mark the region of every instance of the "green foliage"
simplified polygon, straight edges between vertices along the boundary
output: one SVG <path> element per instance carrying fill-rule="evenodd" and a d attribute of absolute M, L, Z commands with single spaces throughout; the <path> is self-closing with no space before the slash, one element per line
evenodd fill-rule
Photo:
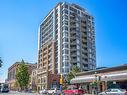
<path fill-rule="evenodd" d="M 80 68 L 76 65 L 74 65 L 73 64 L 72 69 L 73 74 L 75 74 L 81 72 Z"/>
<path fill-rule="evenodd" d="M 27 88 L 29 81 L 29 77 L 28 68 L 25 62 L 23 61 L 25 60 L 22 60 L 20 65 L 19 65 L 18 69 L 16 73 L 16 79 L 21 89 L 21 90 L 25 90 Z"/>
<path fill-rule="evenodd" d="M 91 85 L 94 87 L 97 87 L 97 81 L 93 82 L 92 83 Z"/>
<path fill-rule="evenodd" d="M 2 67 L 2 62 L 3 64 L 1 57 L 0 58 L 0 67 Z"/>
<path fill-rule="evenodd" d="M 69 72 L 67 76 L 67 81 L 69 85 L 71 79 L 75 77 L 73 73 L 71 72 Z"/>
<path fill-rule="evenodd" d="M 68 73 L 67 78 L 67 82 L 70 83 L 70 80 L 75 77 L 76 73 L 77 73 L 81 72 L 80 68 L 76 65 L 73 65 L 71 71 Z"/>

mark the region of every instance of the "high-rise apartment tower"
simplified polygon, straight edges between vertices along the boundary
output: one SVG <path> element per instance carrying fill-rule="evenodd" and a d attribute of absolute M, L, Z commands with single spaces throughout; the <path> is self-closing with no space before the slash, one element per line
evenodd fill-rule
<path fill-rule="evenodd" d="M 39 29 L 38 40 L 38 67 L 40 74 L 43 73 L 43 74 L 48 71 L 54 74 L 58 74 L 62 73 L 63 74 L 67 74 L 71 68 L 72 65 L 77 65 L 83 71 L 85 71 L 95 69 L 96 65 L 96 58 L 95 39 L 94 22 L 94 18 L 83 8 L 78 5 L 74 4 L 70 4 L 65 2 L 60 2 L 62 3 L 58 3 L 55 8 L 52 9 L 44 19 L 40 25 Z"/>

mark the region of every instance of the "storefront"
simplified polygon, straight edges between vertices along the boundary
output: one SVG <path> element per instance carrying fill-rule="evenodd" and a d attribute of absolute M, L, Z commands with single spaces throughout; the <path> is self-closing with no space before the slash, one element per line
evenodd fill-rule
<path fill-rule="evenodd" d="M 106 68 L 97 70 L 87 71 L 88 72 L 83 72 L 76 74 L 76 77 L 71 80 L 72 85 L 73 84 L 76 84 L 81 85 L 83 89 L 87 91 L 87 93 L 92 93 L 92 90 L 98 90 L 98 92 L 101 92 L 107 89 L 112 88 L 120 88 L 125 89 L 127 86 L 127 65 L 123 65 L 121 66 L 114 67 L 110 68 Z"/>

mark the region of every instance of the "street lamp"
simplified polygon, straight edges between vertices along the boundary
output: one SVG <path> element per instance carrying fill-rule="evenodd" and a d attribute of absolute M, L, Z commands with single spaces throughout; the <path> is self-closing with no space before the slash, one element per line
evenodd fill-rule
<path fill-rule="evenodd" d="M 95 72 L 95 81 L 96 85 L 94 89 L 95 89 L 96 94 L 98 94 L 98 83 L 97 72 Z"/>
<path fill-rule="evenodd" d="M 97 72 L 95 72 L 95 77 L 96 89 L 96 94 L 98 95 L 98 93 L 100 90 L 100 86 L 99 82 L 101 81 L 101 77 L 98 73 L 97 75 Z"/>

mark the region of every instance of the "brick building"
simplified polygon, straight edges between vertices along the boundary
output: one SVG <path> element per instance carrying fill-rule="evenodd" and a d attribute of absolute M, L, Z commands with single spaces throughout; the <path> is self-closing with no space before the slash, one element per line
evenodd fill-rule
<path fill-rule="evenodd" d="M 20 88 L 16 86 L 18 86 L 16 82 L 16 73 L 18 69 L 19 65 L 20 67 L 21 62 L 15 62 L 13 65 L 8 68 L 8 77 L 7 82 L 9 86 L 9 89 L 12 90 L 17 90 Z M 32 64 L 28 63 L 26 65 L 28 66 L 28 70 L 29 74 L 31 74 L 33 69 L 36 68 L 36 64 Z"/>

